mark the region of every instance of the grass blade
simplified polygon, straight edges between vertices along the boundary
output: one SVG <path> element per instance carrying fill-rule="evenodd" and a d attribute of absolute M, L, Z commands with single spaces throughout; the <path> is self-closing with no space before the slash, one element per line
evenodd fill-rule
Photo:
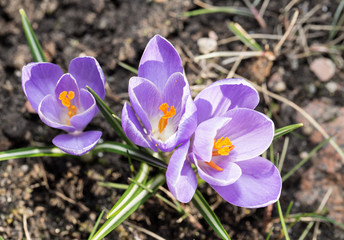
<path fill-rule="evenodd" d="M 339 30 L 335 27 L 337 26 L 341 26 L 341 19 L 342 19 L 344 15 L 339 20 L 340 16 L 340 15 L 344 7 L 344 0 L 342 0 L 339 4 L 336 11 L 334 15 L 332 25 L 331 23 L 332 28 L 329 34 L 329 41 L 332 40 L 338 31 Z"/>
<path fill-rule="evenodd" d="M 228 234 L 223 227 L 216 215 L 210 207 L 208 203 L 198 189 L 196 192 L 192 200 L 193 203 L 198 210 L 202 215 L 203 217 L 217 234 L 223 239 L 227 240 L 231 240 Z"/>
<path fill-rule="evenodd" d="M 87 86 L 87 88 L 91 94 L 92 94 L 96 101 L 97 105 L 101 112 L 119 136 L 120 137 L 128 144 L 135 147 L 137 146 L 129 140 L 125 134 L 122 128 L 121 123 L 121 119 L 112 112 L 112 111 L 105 103 L 91 88 Z"/>
<path fill-rule="evenodd" d="M 138 74 L 138 70 L 135 68 L 123 62 L 119 61 L 118 64 L 118 65 L 127 70 L 135 74 Z"/>
<path fill-rule="evenodd" d="M 45 57 L 41 46 L 37 39 L 29 21 L 24 10 L 20 8 L 19 12 L 21 17 L 22 24 L 26 38 L 28 43 L 35 62 L 46 62 L 46 58 Z"/>
<path fill-rule="evenodd" d="M 300 213 L 296 214 L 291 214 L 289 217 L 289 219 L 295 219 L 295 221 L 300 221 L 305 222 L 306 220 L 309 221 L 319 221 L 328 222 L 338 227 L 343 230 L 344 230 L 344 224 L 340 222 L 338 222 L 332 219 L 316 213 Z"/>
<path fill-rule="evenodd" d="M 231 31 L 248 47 L 252 50 L 255 51 L 262 51 L 262 47 L 243 29 L 238 23 L 231 22 L 228 26 Z"/>
<path fill-rule="evenodd" d="M 88 239 L 89 240 L 92 238 L 96 231 L 99 225 L 101 219 L 104 213 L 104 210 L 102 210 L 102 211 L 97 219 L 97 220 Z"/>
<path fill-rule="evenodd" d="M 284 234 L 286 240 L 290 240 L 290 239 L 287 229 L 283 215 L 283 214 L 279 200 L 276 203 L 278 209 L 278 213 L 280 218 L 280 220 Z"/>
<path fill-rule="evenodd" d="M 282 182 L 284 182 L 286 180 L 293 174 L 303 165 L 320 149 L 327 143 L 329 142 L 331 138 L 327 138 L 329 139 L 326 139 L 320 143 L 313 149 L 311 151 L 307 156 L 306 158 L 305 158 L 297 164 L 286 174 L 282 177 Z"/>
<path fill-rule="evenodd" d="M 276 139 L 284 135 L 293 131 L 298 128 L 299 128 L 303 126 L 303 123 L 296 123 L 298 124 L 294 124 L 283 127 L 276 130 L 275 129 L 274 139 Z"/>
<path fill-rule="evenodd" d="M 93 237 L 92 240 L 99 240 L 105 237 L 135 211 L 150 197 L 151 197 L 158 188 L 165 183 L 165 178 L 164 174 L 159 174 L 152 178 L 146 185 L 147 189 L 149 189 L 152 191 L 149 191 L 145 189 L 140 192 L 135 198 L 131 199 L 132 200 L 126 203 L 126 204 L 121 210 L 118 214 L 108 219 L 97 232 Z"/>
<path fill-rule="evenodd" d="M 188 17 L 197 16 L 199 15 L 217 13 L 225 13 L 238 15 L 250 17 L 253 17 L 252 13 L 247 8 L 229 7 L 210 7 L 212 8 L 203 9 L 199 9 L 183 13 L 183 15 L 181 16 Z"/>
<path fill-rule="evenodd" d="M 112 217 L 118 213 L 123 207 L 126 203 L 130 201 L 143 190 L 139 185 L 135 183 L 131 183 L 128 188 L 121 197 L 112 208 L 107 215 L 107 219 Z M 135 180 L 139 183 L 144 184 L 146 181 L 148 177 L 149 170 L 149 166 L 145 163 L 141 163 L 140 168 L 135 178 Z"/>
<path fill-rule="evenodd" d="M 123 184 L 111 182 L 97 182 L 98 185 L 104 187 L 113 188 L 117 189 L 124 190 L 128 189 L 129 185 L 127 184 Z"/>

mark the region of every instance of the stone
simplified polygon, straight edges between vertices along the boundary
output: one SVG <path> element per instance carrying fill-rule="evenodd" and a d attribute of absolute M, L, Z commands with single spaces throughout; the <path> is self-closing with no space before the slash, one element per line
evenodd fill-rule
<path fill-rule="evenodd" d="M 205 54 L 207 54 L 211 52 L 216 51 L 217 47 L 217 41 L 211 38 L 199 38 L 197 41 L 197 43 L 200 53 Z"/>
<path fill-rule="evenodd" d="M 336 68 L 335 64 L 330 60 L 331 59 L 321 57 L 314 60 L 310 65 L 310 69 L 321 81 L 326 82 L 328 81 L 334 76 Z"/>

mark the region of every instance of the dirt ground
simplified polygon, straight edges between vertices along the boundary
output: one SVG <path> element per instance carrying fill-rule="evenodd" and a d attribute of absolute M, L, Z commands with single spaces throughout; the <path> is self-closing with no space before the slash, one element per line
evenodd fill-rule
<path fill-rule="evenodd" d="M 210 14 L 191 17 L 180 17 L 184 12 L 202 8 L 202 2 L 187 0 L 132 0 L 128 1 L 92 0 L 44 0 L 40 1 L 12 0 L 0 0 L 0 151 L 31 146 L 50 146 L 52 138 L 60 131 L 50 128 L 41 122 L 38 116 L 28 111 L 20 80 L 22 67 L 33 60 L 21 26 L 19 9 L 23 7 L 29 19 L 49 61 L 57 64 L 66 70 L 71 59 L 85 54 L 96 57 L 103 69 L 108 84 L 105 102 L 120 116 L 123 103 L 128 100 L 127 85 L 132 73 L 118 65 L 120 61 L 137 68 L 143 49 L 150 38 L 158 33 L 170 40 L 180 53 L 184 63 L 185 72 L 194 94 L 215 80 L 226 78 L 233 65 L 228 58 L 194 59 L 208 49 L 199 46 L 201 37 L 217 44 L 217 51 L 244 51 L 243 44 L 234 39 L 227 25 L 232 21 L 238 22 L 250 34 L 267 34 L 256 38 L 257 43 L 271 50 L 275 47 L 290 24 L 296 8 L 299 12 L 297 25 L 283 44 L 274 62 L 262 57 L 252 57 L 241 61 L 236 70 L 237 74 L 249 79 L 266 89 L 298 105 L 318 121 L 328 134 L 344 149 L 344 77 L 341 52 L 334 52 L 331 57 L 328 53 L 329 28 L 340 0 L 301 0 L 297 1 L 283 0 L 259 1 L 258 10 L 266 6 L 263 18 L 267 28 L 262 28 L 254 18 L 225 13 Z M 4 161 L 0 163 L 0 236 L 6 239 L 44 239 L 87 239 L 99 213 L 104 209 L 109 210 L 124 191 L 98 186 L 97 181 L 127 183 L 131 175 L 127 159 L 114 154 L 100 154 L 95 158 L 36 158 Z M 327 145 L 284 183 L 280 200 L 283 210 L 293 201 L 292 213 L 315 212 L 325 197 L 329 193 L 329 200 L 325 202 L 326 216 L 344 224 L 344 162 L 331 145 Z M 183 206 L 192 216 L 181 221 L 179 213 L 153 196 L 106 239 L 155 239 L 139 230 L 138 226 L 155 233 L 165 239 L 219 239 L 191 203 Z M 254 210 L 235 207 L 222 200 L 211 188 L 203 185 L 201 191 L 214 209 L 232 239 L 265 239 L 273 226 L 272 239 L 281 239 L 281 226 L 279 222 L 276 206 Z M 289 144 L 282 172 L 282 176 L 305 157 L 324 138 L 301 114 L 288 104 L 262 94 L 258 110 L 271 114 L 277 128 L 302 121 L 306 125 L 289 136 Z M 323 222 L 316 226 L 318 233 L 317 239 L 344 239 L 344 231 L 327 222 Z M 103 140 L 119 140 L 102 115 L 98 114 L 87 129 L 103 130 Z M 231 1 L 209 0 L 204 3 L 216 6 L 246 7 L 243 1 L 235 0 Z M 298 239 L 306 227 L 308 222 L 298 222 L 289 232 L 292 239 Z M 334 46 L 343 46 L 343 28 L 335 36 Z M 285 138 L 277 140 L 274 146 L 275 153 L 281 154 Z M 321 58 L 320 65 L 315 65 L 314 60 Z M 305 238 L 312 239 L 314 230 Z M 321 73 L 330 74 L 325 80 Z M 330 67 L 324 66 L 329 61 Z"/>

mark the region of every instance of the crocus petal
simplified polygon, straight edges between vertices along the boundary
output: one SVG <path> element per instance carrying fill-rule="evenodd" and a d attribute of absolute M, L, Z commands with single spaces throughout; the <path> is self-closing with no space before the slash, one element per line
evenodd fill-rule
<path fill-rule="evenodd" d="M 159 35 L 155 35 L 148 43 L 140 61 L 138 72 L 138 76 L 145 78 L 151 81 L 156 85 L 158 89 L 162 92 L 167 81 L 170 75 L 176 72 L 183 73 L 183 68 L 181 59 L 176 50 L 171 43 L 164 38 Z"/>
<path fill-rule="evenodd" d="M 223 171 L 219 171 L 214 169 L 208 165 L 203 161 L 198 161 L 196 155 L 192 158 L 194 159 L 194 163 L 197 167 L 199 176 L 205 181 L 211 185 L 224 186 L 228 186 L 226 185 L 232 184 L 238 180 L 242 173 L 241 169 L 236 163 L 230 162 L 225 163 L 224 161 L 215 162 L 217 166 L 223 168 Z"/>
<path fill-rule="evenodd" d="M 255 157 L 263 153 L 270 145 L 273 139 L 274 135 L 274 125 L 272 121 L 265 115 L 254 110 L 241 108 L 228 111 L 224 116 L 232 119 L 229 123 L 218 131 L 218 137 L 228 137 L 232 143 L 235 147 L 229 154 L 230 159 L 234 161 L 238 161 L 245 160 Z"/>
<path fill-rule="evenodd" d="M 54 64 L 50 63 L 31 63 L 23 67 L 22 72 L 22 85 L 24 92 L 28 99 L 31 105 L 36 112 L 38 111 L 38 106 L 44 97 L 49 94 L 53 94 L 56 85 L 60 77 L 62 76 L 63 72 L 60 67 Z"/>
<path fill-rule="evenodd" d="M 170 151 L 180 144 L 188 140 L 194 132 L 196 128 L 197 124 L 196 113 L 196 108 L 194 103 L 191 98 L 190 94 L 189 85 L 183 74 L 179 73 L 173 73 L 170 77 L 164 89 L 163 96 L 163 102 L 168 104 L 170 107 L 175 106 L 176 114 L 172 118 L 168 119 L 168 123 L 165 129 L 160 133 L 156 133 L 152 139 L 155 144 L 157 144 L 158 148 L 165 152 Z M 153 128 L 157 130 L 158 120 L 153 121 Z"/>
<path fill-rule="evenodd" d="M 177 200 L 185 203 L 189 202 L 192 198 L 196 190 L 197 186 L 197 180 L 190 163 L 186 158 L 187 156 L 189 146 L 189 142 L 186 143 L 177 148 L 171 157 L 166 173 L 166 179 L 168 187 L 170 191 L 174 196 Z"/>
<path fill-rule="evenodd" d="M 211 161 L 212 156 L 212 152 L 214 144 L 214 140 L 217 134 L 218 129 L 219 129 L 231 122 L 231 118 L 223 117 L 215 117 L 201 123 L 197 128 L 194 135 L 193 147 L 193 151 L 199 161 L 200 160 L 207 162 Z"/>
<path fill-rule="evenodd" d="M 74 106 L 75 104 L 77 108 L 80 108 L 80 95 L 78 85 L 75 78 L 71 75 L 71 74 L 67 73 L 63 75 L 62 75 L 57 84 L 55 90 L 55 96 L 59 105 L 62 107 L 65 107 L 59 99 L 60 95 L 63 91 L 66 91 L 67 93 L 71 91 L 74 92 L 74 97 L 71 102 Z"/>
<path fill-rule="evenodd" d="M 267 206 L 275 202 L 279 199 L 281 190 L 282 182 L 278 169 L 269 161 L 261 157 L 258 157 L 248 160 L 235 163 L 238 164 L 242 170 L 242 176 L 234 183 L 227 186 L 219 186 L 211 185 L 225 200 L 234 205 L 249 208 L 258 208 Z"/>
<path fill-rule="evenodd" d="M 104 99 L 105 95 L 105 79 L 104 74 L 99 64 L 95 58 L 87 56 L 88 57 L 80 57 L 73 59 L 70 63 L 69 67 L 69 71 L 77 81 L 79 88 L 85 88 L 88 86 L 97 93 L 100 98 Z"/>
<path fill-rule="evenodd" d="M 186 102 L 185 107 L 185 111 L 181 119 L 176 132 L 167 139 L 165 141 L 161 141 L 161 140 L 154 137 L 151 138 L 153 142 L 161 151 L 166 152 L 172 151 L 176 146 L 189 140 L 191 136 L 194 132 L 197 126 L 197 110 L 191 98 L 192 97 L 189 97 Z"/>
<path fill-rule="evenodd" d="M 155 118 L 159 115 L 163 115 L 161 111 L 160 112 L 159 107 L 162 103 L 161 95 L 159 91 L 154 84 L 146 79 L 138 77 L 132 77 L 129 81 L 129 96 L 131 104 L 136 113 L 141 121 L 148 132 L 152 132 L 152 127 L 149 120 Z"/>
<path fill-rule="evenodd" d="M 80 98 L 81 112 L 74 116 L 70 119 L 70 124 L 75 127 L 77 131 L 82 131 L 98 112 L 98 108 L 97 108 L 95 100 L 91 93 L 89 92 L 85 89 L 81 89 L 80 92 Z"/>
<path fill-rule="evenodd" d="M 61 112 L 66 110 L 61 107 L 60 106 L 57 102 L 55 96 L 54 96 L 50 94 L 43 98 L 43 99 L 38 107 L 38 112 L 39 116 L 44 123 L 51 127 L 60 129 L 69 132 L 74 132 L 76 129 L 72 126 L 68 126 L 61 118 Z"/>
<path fill-rule="evenodd" d="M 89 151 L 96 145 L 100 138 L 102 134 L 102 132 L 98 131 L 85 131 L 87 132 L 82 132 L 78 134 L 62 134 L 55 137 L 52 142 L 56 146 L 65 152 L 74 155 L 81 155 Z"/>
<path fill-rule="evenodd" d="M 202 122 L 212 117 L 219 116 L 231 109 L 233 109 L 237 107 L 242 108 L 247 108 L 254 109 L 258 105 L 259 101 L 259 96 L 256 90 L 247 82 L 241 79 L 224 79 L 215 82 L 203 90 L 196 96 L 195 101 L 198 111 L 198 123 Z"/>
<path fill-rule="evenodd" d="M 151 148 L 152 150 L 157 152 L 157 149 L 147 137 L 141 125 L 132 109 L 128 103 L 125 103 L 122 112 L 122 126 L 125 133 L 128 138 L 137 145 L 144 147 Z"/>
<path fill-rule="evenodd" d="M 175 107 L 176 113 L 170 120 L 169 118 L 169 122 L 173 122 L 177 126 L 180 121 L 181 116 L 184 112 L 184 107 L 187 99 L 185 98 L 190 94 L 189 85 L 183 74 L 178 72 L 171 75 L 168 80 L 163 91 L 162 97 L 163 99 L 163 103 L 167 103 L 170 107 L 173 106 Z"/>

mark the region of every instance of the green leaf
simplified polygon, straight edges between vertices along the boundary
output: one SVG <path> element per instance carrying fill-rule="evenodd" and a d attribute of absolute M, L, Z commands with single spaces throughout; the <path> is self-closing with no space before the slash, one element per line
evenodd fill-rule
<path fill-rule="evenodd" d="M 125 205 L 138 195 L 143 189 L 137 184 L 133 182 L 133 183 L 130 184 L 128 188 L 121 197 L 112 208 L 107 215 L 107 219 L 108 218 L 112 217 L 117 214 L 123 207 Z M 149 166 L 145 163 L 140 163 L 140 168 L 135 178 L 135 180 L 139 183 L 144 184 L 146 181 L 148 177 L 149 171 Z"/>
<path fill-rule="evenodd" d="M 283 214 L 279 200 L 276 203 L 278 211 L 279 217 L 280 217 L 280 221 L 282 226 L 283 232 L 285 236 L 285 238 L 286 240 L 290 240 L 290 239 L 287 228 L 285 222 Z"/>
<path fill-rule="evenodd" d="M 22 148 L 16 149 L 0 152 L 0 161 L 4 161 L 5 160 L 22 158 L 29 157 L 45 157 L 43 156 L 50 157 L 55 157 L 70 156 L 70 155 L 62 151 L 56 147 L 30 147 L 28 148 Z"/>
<path fill-rule="evenodd" d="M 212 8 L 200 9 L 199 9 L 183 13 L 183 15 L 181 16 L 188 17 L 197 16 L 199 15 L 215 13 L 225 13 L 239 15 L 244 16 L 253 17 L 252 13 L 247 8 L 231 7 L 210 7 Z"/>
<path fill-rule="evenodd" d="M 125 134 L 122 128 L 121 123 L 121 119 L 112 112 L 112 111 L 105 103 L 91 88 L 87 86 L 87 88 L 89 91 L 94 97 L 96 101 L 97 105 L 101 112 L 116 132 L 118 135 L 120 137 L 128 144 L 134 147 L 136 147 L 136 145 L 129 140 Z"/>
<path fill-rule="evenodd" d="M 135 74 L 138 74 L 138 70 L 135 68 L 123 62 L 119 61 L 118 64 L 118 65 L 127 70 Z"/>
<path fill-rule="evenodd" d="M 210 207 L 208 203 L 198 189 L 196 192 L 192 200 L 193 203 L 200 213 L 201 213 L 203 217 L 217 234 L 223 239 L 227 240 L 231 240 L 229 236 L 223 227 L 216 215 Z"/>
<path fill-rule="evenodd" d="M 118 213 L 118 214 L 108 219 L 97 232 L 93 237 L 92 240 L 99 240 L 105 237 L 135 211 L 150 197 L 151 197 L 158 188 L 165 183 L 165 178 L 164 174 L 159 174 L 152 178 L 146 185 L 146 187 L 152 191 L 153 192 L 151 192 L 147 190 L 142 190 L 137 196 L 126 203 Z"/>
<path fill-rule="evenodd" d="M 112 188 L 124 190 L 128 189 L 129 185 L 128 184 L 124 184 L 111 182 L 97 182 L 97 183 L 99 186 Z"/>
<path fill-rule="evenodd" d="M 19 11 L 21 18 L 22 23 L 25 35 L 28 43 L 35 62 L 46 62 L 46 58 L 45 57 L 41 46 L 37 39 L 29 21 L 23 9 L 20 9 Z"/>
<path fill-rule="evenodd" d="M 96 231 L 99 225 L 101 219 L 104 213 L 104 210 L 102 210 L 102 211 L 97 219 L 97 220 L 88 239 L 89 240 L 92 238 Z"/>
<path fill-rule="evenodd" d="M 231 22 L 228 26 L 231 31 L 248 47 L 252 50 L 255 51 L 262 51 L 262 47 L 243 29 L 238 23 Z"/>
<path fill-rule="evenodd" d="M 156 158 L 142 151 L 124 144 L 115 142 L 105 142 L 95 146 L 95 148 L 90 151 L 90 154 L 95 154 L 99 152 L 108 152 L 117 153 L 127 157 L 129 156 L 136 160 L 147 163 L 153 166 L 165 169 L 167 168 L 167 164 Z M 64 156 L 75 157 L 77 156 L 67 154 L 56 147 L 30 147 L 28 148 L 22 148 L 0 152 L 0 161 L 29 157 L 62 157 Z"/>
<path fill-rule="evenodd" d="M 298 128 L 302 127 L 303 125 L 303 123 L 298 123 L 296 124 L 290 125 L 280 128 L 276 130 L 275 129 L 274 139 L 276 139 L 284 135 L 293 131 Z"/>

